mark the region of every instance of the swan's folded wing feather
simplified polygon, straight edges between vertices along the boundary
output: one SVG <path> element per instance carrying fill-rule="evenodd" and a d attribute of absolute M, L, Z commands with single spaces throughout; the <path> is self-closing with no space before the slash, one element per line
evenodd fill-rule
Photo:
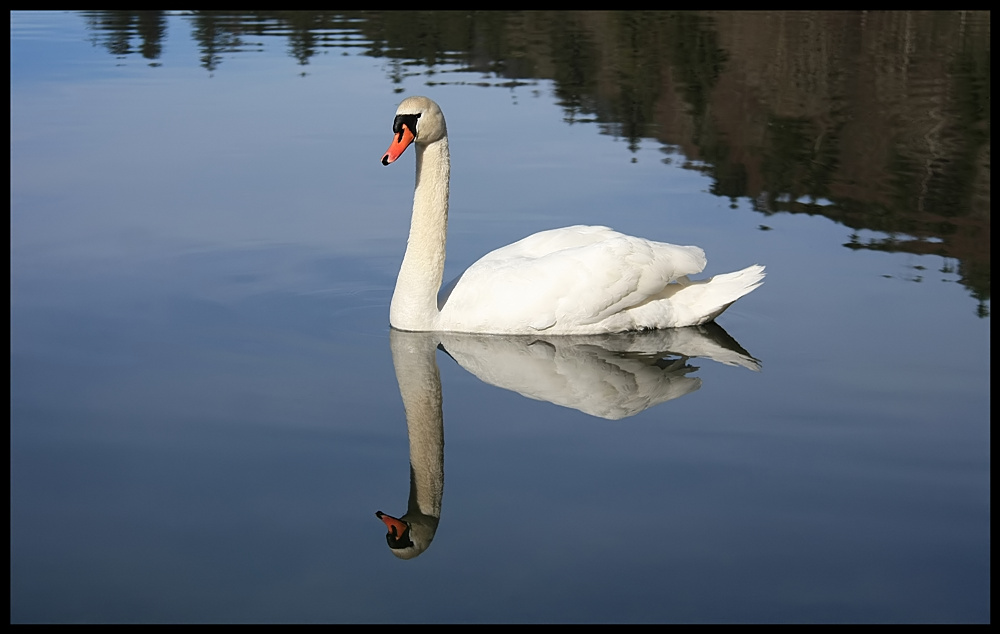
<path fill-rule="evenodd" d="M 489 327 L 502 327 L 508 331 L 543 330 L 559 323 L 594 324 L 660 293 L 666 285 L 680 277 L 700 272 L 706 264 L 701 248 L 653 242 L 620 234 L 604 227 L 569 227 L 538 234 L 488 254 L 464 272 L 441 311 L 444 328 L 458 330 L 473 330 Z"/>
<path fill-rule="evenodd" d="M 570 248 L 584 246 L 624 235 L 604 226 L 576 225 L 538 232 L 508 245 L 501 247 L 485 255 L 481 260 L 501 260 L 513 257 L 537 258 Z"/>

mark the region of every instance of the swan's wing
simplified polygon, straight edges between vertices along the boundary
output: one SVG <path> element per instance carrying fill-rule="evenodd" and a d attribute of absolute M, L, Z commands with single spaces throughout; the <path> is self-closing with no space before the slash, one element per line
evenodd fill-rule
<path fill-rule="evenodd" d="M 660 293 L 669 284 L 679 278 L 702 271 L 706 263 L 704 253 L 700 248 L 659 243 L 620 234 L 605 227 L 578 227 L 543 232 L 487 254 L 462 274 L 441 306 L 442 329 L 460 331 L 528 332 L 546 330 L 560 323 L 579 325 L 594 324 Z"/>
<path fill-rule="evenodd" d="M 482 260 L 501 260 L 515 257 L 536 258 L 542 257 L 555 252 L 575 247 L 580 247 L 615 238 L 625 235 L 603 226 L 576 225 L 538 232 L 508 245 L 499 248 L 483 256 Z"/>

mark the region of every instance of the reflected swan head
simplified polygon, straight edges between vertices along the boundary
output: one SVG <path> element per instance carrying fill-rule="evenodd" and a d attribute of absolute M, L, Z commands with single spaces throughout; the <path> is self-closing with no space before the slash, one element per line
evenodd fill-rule
<path fill-rule="evenodd" d="M 386 540 L 391 552 L 400 559 L 410 559 L 419 555 L 427 549 L 433 540 L 438 523 L 438 519 L 418 513 L 408 513 L 400 519 L 379 511 L 375 514 L 387 527 Z"/>

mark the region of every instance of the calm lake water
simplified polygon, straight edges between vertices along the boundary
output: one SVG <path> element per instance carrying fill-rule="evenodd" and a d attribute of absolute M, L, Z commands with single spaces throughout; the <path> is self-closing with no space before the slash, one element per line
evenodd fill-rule
<path fill-rule="evenodd" d="M 990 622 L 990 18 L 988 13 L 764 13 L 210 14 L 13 12 L 11 20 L 11 622 Z M 433 97 L 448 117 L 453 164 L 447 280 L 488 251 L 540 230 L 585 222 L 706 250 L 709 276 L 761 262 L 767 282 L 720 316 L 718 327 L 581 340 L 390 333 L 388 307 L 406 240 L 413 185 L 413 157 L 382 167 L 397 104 L 414 93 Z M 394 557 L 376 510 L 412 519 L 415 547 Z"/>

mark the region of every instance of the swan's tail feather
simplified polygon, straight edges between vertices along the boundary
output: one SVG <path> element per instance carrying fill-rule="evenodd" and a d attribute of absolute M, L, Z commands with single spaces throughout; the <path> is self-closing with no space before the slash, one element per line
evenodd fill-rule
<path fill-rule="evenodd" d="M 706 280 L 688 283 L 682 288 L 673 293 L 669 300 L 677 326 L 699 325 L 710 322 L 716 318 L 738 299 L 752 291 L 762 284 L 765 273 L 765 266 L 753 265 L 739 271 L 717 275 Z"/>

